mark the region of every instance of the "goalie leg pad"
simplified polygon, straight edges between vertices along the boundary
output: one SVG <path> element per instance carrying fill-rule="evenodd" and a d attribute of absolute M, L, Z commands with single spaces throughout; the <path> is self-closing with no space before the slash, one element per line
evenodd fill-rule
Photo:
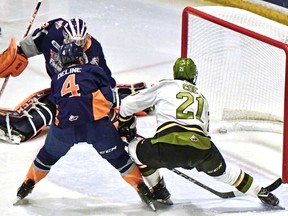
<path fill-rule="evenodd" d="M 27 57 L 21 54 L 17 53 L 17 47 L 15 38 L 12 38 L 9 46 L 1 55 L 0 53 L 0 78 L 4 78 L 10 75 L 13 75 L 11 76 L 15 77 L 21 74 L 24 70 L 27 67 L 28 63 Z"/>
<path fill-rule="evenodd" d="M 117 84 L 116 86 L 117 90 L 117 94 L 119 101 L 119 102 L 117 105 L 117 106 L 121 104 L 121 100 L 128 96 L 129 95 L 134 93 L 143 89 L 146 89 L 147 87 L 145 82 L 137 82 L 139 83 L 127 84 Z M 149 114 L 150 112 L 154 111 L 154 107 L 149 107 L 134 114 L 137 116 L 145 116 Z"/>
<path fill-rule="evenodd" d="M 50 102 L 48 98 L 50 94 L 50 89 L 45 89 L 38 92 L 29 97 L 23 102 L 14 110 L 0 109 L 0 129 L 6 136 L 0 136 L 0 139 L 11 142 L 15 143 L 12 138 L 15 136 L 19 137 L 21 142 L 23 142 L 32 138 L 39 134 L 44 128 L 50 125 L 55 115 L 56 111 L 55 105 Z"/>
<path fill-rule="evenodd" d="M 138 91 L 146 88 L 146 83 L 144 82 L 137 82 L 139 83 L 129 84 L 118 84 L 116 85 L 120 100 L 124 98 L 129 95 Z"/>

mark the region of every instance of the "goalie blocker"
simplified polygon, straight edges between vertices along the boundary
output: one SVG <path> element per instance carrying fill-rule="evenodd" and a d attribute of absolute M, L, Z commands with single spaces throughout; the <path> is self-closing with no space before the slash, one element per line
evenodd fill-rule
<path fill-rule="evenodd" d="M 50 89 L 45 89 L 35 93 L 31 95 L 27 98 L 14 109 L 12 110 L 4 108 L 0 108 L 0 139 L 13 143 L 18 144 L 25 141 L 30 139 L 36 136 L 46 127 L 50 125 L 55 115 L 55 106 L 47 99 L 50 94 Z"/>
<path fill-rule="evenodd" d="M 26 56 L 18 53 L 18 49 L 17 47 L 15 38 L 11 38 L 11 40 L 8 48 L 1 54 L 0 55 L 0 78 L 5 78 L 11 75 L 14 77 L 20 75 L 27 66 L 28 65 L 28 61 Z"/>

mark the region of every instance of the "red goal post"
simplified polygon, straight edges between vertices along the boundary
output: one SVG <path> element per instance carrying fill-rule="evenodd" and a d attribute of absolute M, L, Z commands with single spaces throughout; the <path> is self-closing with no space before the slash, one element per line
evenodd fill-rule
<path fill-rule="evenodd" d="M 201 88 L 204 95 L 208 95 L 208 101 L 210 101 L 210 107 L 216 107 L 211 111 L 216 120 L 236 120 L 241 119 L 250 121 L 266 121 L 272 124 L 280 125 L 283 139 L 282 178 L 284 183 L 288 183 L 288 76 L 288 27 L 259 16 L 250 12 L 235 8 L 212 6 L 195 8 L 187 7 L 183 10 L 182 19 L 181 57 L 190 57 L 195 61 L 201 76 L 197 81 Z M 205 92 L 209 86 L 216 86 L 218 81 L 220 86 L 218 90 L 212 88 L 210 91 Z M 203 81 L 204 77 L 208 79 Z"/>

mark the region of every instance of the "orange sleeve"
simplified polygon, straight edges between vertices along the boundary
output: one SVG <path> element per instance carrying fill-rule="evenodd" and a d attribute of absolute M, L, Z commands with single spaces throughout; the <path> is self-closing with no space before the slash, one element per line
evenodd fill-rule
<path fill-rule="evenodd" d="M 93 104 L 92 102 L 93 110 L 93 115 L 95 120 L 101 119 L 102 118 L 109 115 L 110 110 L 110 106 L 108 102 L 100 90 L 96 90 L 98 91 L 92 93 L 93 97 Z"/>

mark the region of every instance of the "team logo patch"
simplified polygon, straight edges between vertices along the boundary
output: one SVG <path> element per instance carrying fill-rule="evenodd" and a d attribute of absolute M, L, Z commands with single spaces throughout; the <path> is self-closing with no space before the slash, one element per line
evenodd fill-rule
<path fill-rule="evenodd" d="M 91 61 L 90 60 L 90 64 L 99 65 L 99 60 L 100 62 L 99 57 L 93 57 Z"/>
<path fill-rule="evenodd" d="M 57 30 L 62 27 L 63 23 L 63 20 L 61 20 L 56 22 L 55 23 L 55 27 Z"/>
<path fill-rule="evenodd" d="M 75 116 L 71 115 L 69 118 L 69 121 L 74 122 L 72 121 L 77 121 L 79 117 L 80 116 Z"/>
<path fill-rule="evenodd" d="M 192 135 L 190 139 L 192 142 L 197 142 L 199 139 L 194 135 Z"/>
<path fill-rule="evenodd" d="M 106 154 L 111 152 L 117 149 L 117 146 L 115 146 L 111 148 L 103 151 L 98 152 L 101 154 Z"/>

